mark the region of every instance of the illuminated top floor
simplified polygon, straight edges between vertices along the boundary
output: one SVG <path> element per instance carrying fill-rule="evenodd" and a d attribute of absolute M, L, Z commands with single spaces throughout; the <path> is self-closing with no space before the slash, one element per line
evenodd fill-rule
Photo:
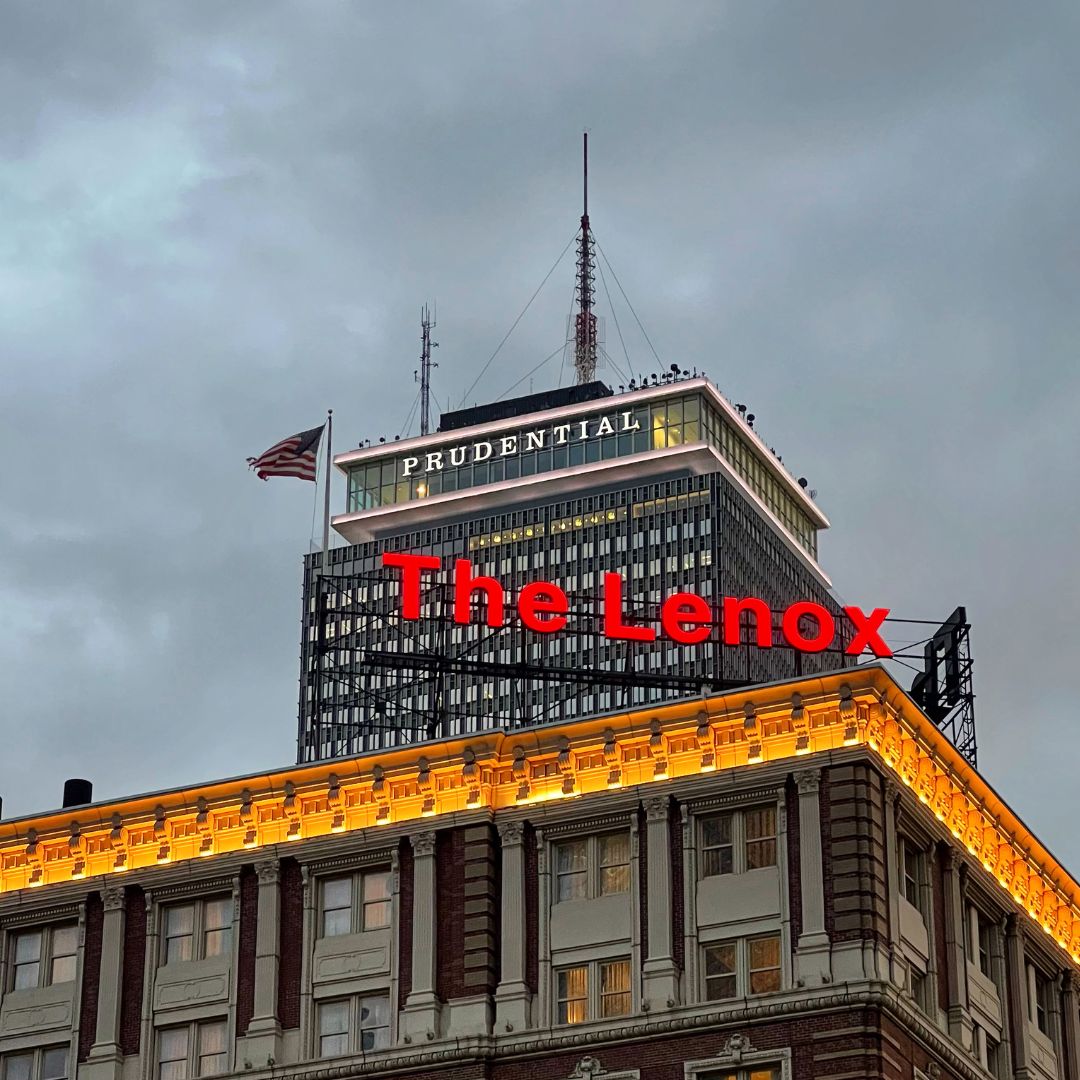
<path fill-rule="evenodd" d="M 702 473 L 724 472 L 763 509 L 776 527 L 816 560 L 818 531 L 829 523 L 805 490 L 805 483 L 792 476 L 735 407 L 706 379 L 699 378 L 495 420 L 412 439 L 358 449 L 337 455 L 334 462 L 348 477 L 347 512 L 334 518 L 335 529 L 351 542 L 375 538 L 390 531 L 437 520 L 447 514 L 512 504 L 680 470 Z"/>

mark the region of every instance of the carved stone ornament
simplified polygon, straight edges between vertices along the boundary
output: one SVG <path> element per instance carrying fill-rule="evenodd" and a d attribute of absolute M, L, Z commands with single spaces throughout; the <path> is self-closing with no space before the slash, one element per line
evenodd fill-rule
<path fill-rule="evenodd" d="M 260 885 L 272 885 L 278 883 L 280 872 L 280 865 L 277 860 L 273 860 L 260 863 L 256 868 L 258 879 Z"/>
<path fill-rule="evenodd" d="M 595 1056 L 586 1056 L 579 1061 L 570 1075 L 569 1080 L 593 1080 L 597 1077 L 604 1075 L 607 1071 Z"/>
<path fill-rule="evenodd" d="M 800 795 L 816 794 L 820 788 L 820 781 L 821 777 L 820 770 L 813 769 L 799 771 L 795 774 L 796 784 Z"/>
<path fill-rule="evenodd" d="M 125 904 L 125 888 L 120 885 L 107 885 L 103 891 L 103 907 L 106 912 L 122 910 Z"/>
<path fill-rule="evenodd" d="M 669 798 L 665 795 L 650 796 L 642 801 L 646 811 L 646 819 L 648 822 L 667 821 L 669 814 Z"/>
<path fill-rule="evenodd" d="M 737 1032 L 728 1038 L 718 1058 L 723 1062 L 729 1062 L 736 1065 L 741 1064 L 744 1055 L 755 1051 L 749 1037 Z"/>
<path fill-rule="evenodd" d="M 435 849 L 435 831 L 427 831 L 414 834 L 409 838 L 415 855 L 419 857 L 424 856 L 433 856 Z"/>
<path fill-rule="evenodd" d="M 519 820 L 503 822 L 496 825 L 503 847 L 519 845 L 523 843 L 524 831 L 524 822 Z"/>

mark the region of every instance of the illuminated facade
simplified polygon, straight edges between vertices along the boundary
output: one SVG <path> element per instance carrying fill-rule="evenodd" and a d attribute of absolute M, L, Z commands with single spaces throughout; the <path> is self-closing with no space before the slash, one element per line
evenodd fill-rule
<path fill-rule="evenodd" d="M 880 666 L 869 666 L 515 732 L 485 732 L 0 823 L 0 1080 L 176 1080 L 245 1075 L 262 1080 L 334 1080 L 375 1074 L 449 1080 L 675 1080 L 1080 1079 L 1080 887 Z"/>
<path fill-rule="evenodd" d="M 615 395 L 601 384 L 545 395 L 444 416 L 444 431 L 339 454 L 335 463 L 348 476 L 348 507 L 332 524 L 350 546 L 333 549 L 324 575 L 319 554 L 306 560 L 298 760 L 319 760 L 424 738 L 563 720 L 703 691 L 830 670 L 845 664 L 842 649 L 803 658 L 781 649 L 761 652 L 721 645 L 644 647 L 604 639 L 597 631 L 597 600 L 604 571 L 624 573 L 631 614 L 644 620 L 661 597 L 686 590 L 718 602 L 724 596 L 758 596 L 777 612 L 802 599 L 821 603 L 843 620 L 817 558 L 817 534 L 829 521 L 739 411 L 703 378 Z M 453 625 L 444 608 L 445 593 L 434 590 L 422 624 L 403 628 L 396 614 L 397 583 L 380 562 L 386 551 L 471 559 L 477 573 L 497 577 L 513 597 L 530 579 L 554 580 L 572 597 L 571 632 L 554 637 Z M 537 673 L 582 671 L 650 675 L 630 686 L 537 677 Z M 450 665 L 420 665 L 424 656 L 450 657 Z M 488 665 L 479 677 L 456 659 Z M 658 685 L 667 674 L 681 681 L 677 687 Z"/>

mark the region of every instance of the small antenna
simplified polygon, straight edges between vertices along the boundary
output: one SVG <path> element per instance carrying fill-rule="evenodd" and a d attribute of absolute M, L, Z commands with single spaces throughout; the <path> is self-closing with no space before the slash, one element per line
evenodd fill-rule
<path fill-rule="evenodd" d="M 578 312 L 576 316 L 575 343 L 575 361 L 576 381 L 579 385 L 594 381 L 597 361 L 597 319 L 593 312 L 595 263 L 594 240 L 591 232 L 588 211 L 588 150 L 587 133 L 583 133 L 583 213 L 581 217 L 577 256 L 577 286 Z"/>
<path fill-rule="evenodd" d="M 437 325 L 426 303 L 421 310 L 422 341 L 421 364 L 419 371 L 414 373 L 414 379 L 420 382 L 420 432 L 422 436 L 430 433 L 430 410 L 431 390 L 430 383 L 431 369 L 439 365 L 431 360 L 431 349 L 439 345 L 431 340 L 431 331 Z"/>

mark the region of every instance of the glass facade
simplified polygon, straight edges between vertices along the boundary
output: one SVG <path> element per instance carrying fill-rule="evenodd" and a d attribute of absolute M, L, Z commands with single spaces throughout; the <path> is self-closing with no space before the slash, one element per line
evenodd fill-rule
<path fill-rule="evenodd" d="M 451 442 L 432 450 L 399 451 L 351 466 L 348 476 L 348 512 L 353 513 L 468 489 L 689 444 L 705 444 L 713 446 L 812 557 L 817 555 L 816 527 L 795 496 L 706 395 L 696 392 L 668 396 L 621 411 L 615 399 L 604 399 L 604 407 L 585 412 L 568 421 L 521 427 L 473 441 Z"/>
<path fill-rule="evenodd" d="M 383 539 L 331 550 L 322 609 L 316 597 L 317 555 L 309 557 L 305 579 L 299 743 L 299 760 L 317 760 L 425 738 L 531 725 L 640 705 L 688 692 L 636 684 L 632 676 L 675 675 L 716 688 L 816 673 L 845 663 L 839 651 L 804 656 L 791 650 L 723 646 L 717 634 L 701 645 L 680 645 L 663 638 L 649 644 L 608 639 L 601 633 L 603 574 L 615 570 L 625 577 L 627 618 L 654 624 L 659 601 L 677 591 L 694 591 L 716 603 L 725 595 L 761 597 L 776 612 L 796 600 L 813 600 L 828 607 L 844 627 L 837 604 L 757 509 L 723 473 L 615 485 L 573 498 L 558 495 L 550 501 L 404 531 Z M 568 594 L 571 608 L 566 632 L 546 635 L 526 631 L 513 617 L 500 629 L 452 622 L 450 588 L 444 584 L 425 588 L 421 622 L 400 620 L 399 574 L 381 567 L 384 550 L 438 555 L 448 568 L 455 558 L 469 557 L 474 573 L 494 577 L 505 587 L 508 610 L 523 585 L 537 579 L 557 581 Z M 529 672 L 551 669 L 630 674 L 629 685 L 536 677 Z M 649 438 L 670 440 L 675 422 L 655 425 L 650 414 Z M 479 674 L 454 660 L 505 666 L 496 674 Z M 441 670 L 418 659 L 424 654 L 451 658 Z"/>

